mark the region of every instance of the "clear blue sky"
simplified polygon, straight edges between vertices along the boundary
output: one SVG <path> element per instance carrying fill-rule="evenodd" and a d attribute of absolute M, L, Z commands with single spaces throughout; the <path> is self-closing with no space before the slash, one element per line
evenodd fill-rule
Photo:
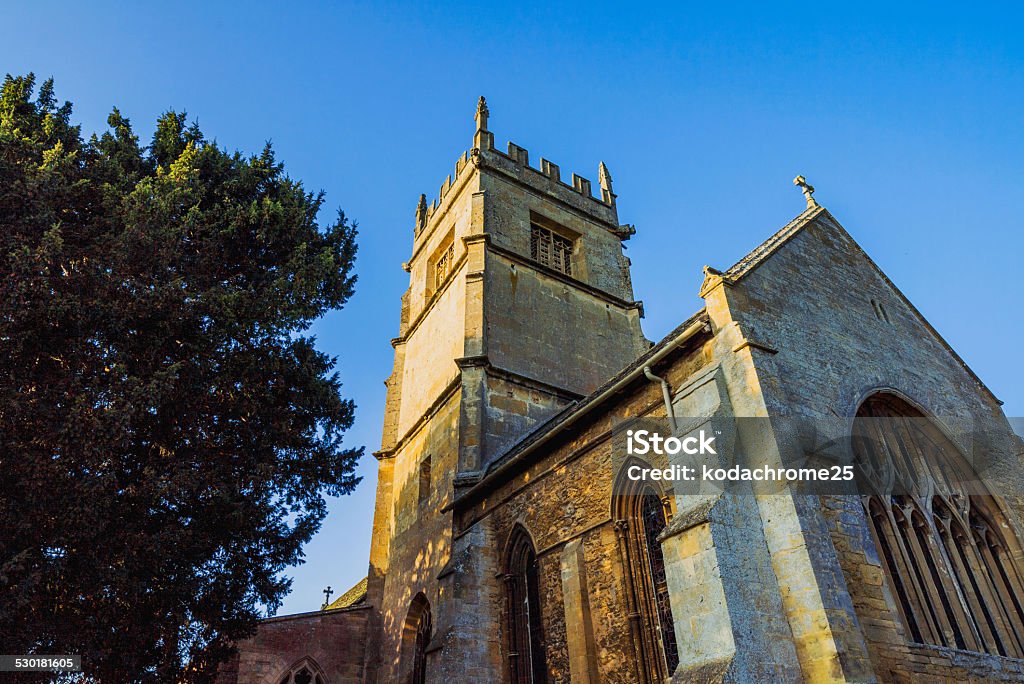
<path fill-rule="evenodd" d="M 623 222 L 635 223 L 639 233 L 628 243 L 637 295 L 646 302 L 645 334 L 656 340 L 698 307 L 702 264 L 725 268 L 803 209 L 803 199 L 790 180 L 801 172 L 817 187 L 817 195 L 1003 401 L 1008 416 L 1024 415 L 1024 380 L 1021 251 L 1024 241 L 1024 15 L 1011 5 L 921 3 L 915 10 L 888 3 L 836 11 L 815 3 L 654 5 L 578 3 L 455 4 L 165 3 L 145 8 L 132 3 L 7 3 L 0 18 L 0 71 L 55 77 L 59 98 L 72 100 L 85 133 L 102 129 L 111 106 L 118 106 L 148 140 L 156 117 L 167 108 L 185 109 L 222 146 L 256 153 L 269 138 L 292 176 L 327 194 L 327 220 L 339 205 L 361 224 L 358 292 L 347 307 L 316 324 L 320 347 L 339 357 L 347 394 L 358 402 L 358 417 L 347 443 L 368 446 L 357 493 L 333 502 L 322 531 L 307 548 L 307 564 L 294 570 L 295 588 L 281 612 L 316 609 L 326 584 L 341 592 L 365 574 L 374 488 L 384 391 L 406 275 L 399 266 L 409 255 L 415 203 L 421 191 L 431 198 L 471 140 L 476 97 L 487 95 L 497 142 L 513 141 L 596 183 L 598 161 L 610 165 Z"/>

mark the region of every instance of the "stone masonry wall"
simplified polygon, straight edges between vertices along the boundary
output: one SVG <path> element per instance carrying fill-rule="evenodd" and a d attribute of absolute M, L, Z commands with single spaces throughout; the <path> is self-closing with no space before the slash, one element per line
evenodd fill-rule
<path fill-rule="evenodd" d="M 299 661 L 309 658 L 333 684 L 360 684 L 363 680 L 363 663 L 367 622 L 371 611 L 367 606 L 274 618 L 263 621 L 254 637 L 240 644 L 237 656 L 222 669 L 218 681 L 224 684 L 279 684 L 283 676 Z"/>
<path fill-rule="evenodd" d="M 492 599 L 488 621 L 502 627 L 506 624 L 503 586 L 499 578 L 509 537 L 516 525 L 524 527 L 533 539 L 540 566 L 543 631 L 550 682 L 637 682 L 637 661 L 630 631 L 623 570 L 611 512 L 613 481 L 625 458 L 613 448 L 610 430 L 622 420 L 639 416 L 665 416 L 660 387 L 642 378 L 617 400 L 595 413 L 595 419 L 571 430 L 522 464 L 522 469 L 481 500 L 457 511 L 455 546 L 461 536 L 484 527 L 494 543 L 477 551 L 487 556 L 491 574 L 465 578 L 466 583 L 488 585 L 488 594 Z M 672 381 L 681 382 L 709 361 L 702 346 L 661 369 Z M 499 664 L 507 672 L 503 631 Z M 497 672 L 490 681 L 502 681 Z"/>
<path fill-rule="evenodd" d="M 433 417 L 400 446 L 394 457 L 388 565 L 380 608 L 381 628 L 378 657 L 380 661 L 379 682 L 397 681 L 402 666 L 400 649 L 402 629 L 414 597 L 421 591 L 430 603 L 435 629 L 443 627 L 449 612 L 456 609 L 447 604 L 449 597 L 441 596 L 437 577 L 450 559 L 451 515 L 440 510 L 451 501 L 453 479 L 457 470 L 459 393 L 455 392 Z M 427 495 L 420 496 L 421 478 L 420 464 L 430 456 L 430 480 Z"/>
<path fill-rule="evenodd" d="M 876 390 L 895 390 L 934 416 L 972 417 L 978 429 L 1007 438 L 991 446 L 1011 458 L 1014 444 L 997 401 L 964 366 L 875 267 L 847 233 L 824 212 L 734 286 L 725 286 L 732 315 L 748 338 L 778 353 L 755 352 L 753 357 L 769 415 L 842 416 L 852 421 L 860 401 Z M 1005 658 L 909 643 L 887 583 L 861 502 L 840 497 L 823 497 L 822 502 L 805 504 L 819 510 L 829 543 L 819 546 L 838 560 L 843 576 L 834 583 L 818 582 L 850 597 L 858 622 L 849 628 L 862 630 L 878 680 L 902 682 L 927 678 L 940 681 L 1021 679 L 1023 663 Z M 1019 522 L 1019 502 L 1007 501 L 1008 516 Z M 819 558 L 820 568 L 831 565 L 827 558 Z"/>
<path fill-rule="evenodd" d="M 639 328 L 637 311 L 623 302 L 602 298 L 576 287 L 572 282 L 533 268 L 530 263 L 516 262 L 503 255 L 488 254 L 488 273 L 486 283 L 486 316 L 489 357 L 494 365 L 582 395 L 588 394 L 645 350 Z"/>

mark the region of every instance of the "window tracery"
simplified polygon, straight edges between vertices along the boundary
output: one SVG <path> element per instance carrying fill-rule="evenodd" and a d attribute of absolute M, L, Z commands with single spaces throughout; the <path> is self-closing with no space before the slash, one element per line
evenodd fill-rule
<path fill-rule="evenodd" d="M 309 658 L 304 658 L 291 667 L 279 680 L 279 684 L 327 684 L 327 680 L 323 675 L 318 666 Z"/>
<path fill-rule="evenodd" d="M 854 452 L 865 482 L 874 484 L 874 491 L 863 500 L 887 578 L 910 641 L 1019 658 L 1024 656 L 1024 611 L 1021 575 L 1007 548 L 1019 548 L 993 495 L 965 488 L 970 467 L 953 442 L 931 420 L 907 402 L 891 394 L 877 394 L 865 401 L 858 411 L 854 429 Z"/>

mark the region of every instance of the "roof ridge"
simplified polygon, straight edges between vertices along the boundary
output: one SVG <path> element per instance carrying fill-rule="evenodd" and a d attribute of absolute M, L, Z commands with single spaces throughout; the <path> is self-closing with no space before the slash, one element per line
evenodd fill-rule
<path fill-rule="evenodd" d="M 367 594 L 368 584 L 368 576 L 363 578 L 324 609 L 327 610 L 352 607 L 364 601 Z"/>
<path fill-rule="evenodd" d="M 735 280 L 741 278 L 754 269 L 768 257 L 788 241 L 809 223 L 820 215 L 828 212 L 822 206 L 815 204 L 804 211 L 744 256 L 722 274 L 727 280 Z"/>

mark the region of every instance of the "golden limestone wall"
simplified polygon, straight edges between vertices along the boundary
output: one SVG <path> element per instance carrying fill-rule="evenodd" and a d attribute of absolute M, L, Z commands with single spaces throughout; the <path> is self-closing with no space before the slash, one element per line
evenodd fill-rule
<path fill-rule="evenodd" d="M 863 398 L 878 390 L 895 390 L 934 416 L 970 416 L 982 432 L 1004 436 L 991 447 L 1009 457 L 1015 441 L 996 400 L 907 302 L 830 215 L 813 205 L 805 215 L 805 224 L 770 257 L 735 282 L 714 283 L 704 294 L 717 325 L 734 327 L 742 337 L 755 343 L 746 348 L 766 411 L 771 415 L 803 415 L 853 418 Z M 862 503 L 858 498 L 797 496 L 791 504 L 780 499 L 772 505 L 762 503 L 762 513 L 777 528 L 769 533 L 777 572 L 791 571 L 786 607 L 805 674 L 815 671 L 814 681 L 837 680 L 919 681 L 1018 680 L 1024 678 L 1021 661 L 959 650 L 910 643 L 880 561 Z M 1008 499 L 1008 514 L 1019 533 L 1020 505 Z M 804 567 L 813 570 L 811 585 L 796 593 Z"/>
<path fill-rule="evenodd" d="M 486 621 L 500 638 L 491 659 L 500 669 L 491 672 L 489 681 L 501 681 L 508 673 L 505 620 L 507 612 L 501 579 L 509 537 L 518 525 L 530 534 L 538 555 L 546 659 L 551 682 L 639 682 L 637 657 L 631 635 L 626 585 L 612 510 L 613 480 L 624 460 L 620 449 L 613 449 L 611 431 L 623 418 L 666 415 L 659 387 L 641 378 L 625 394 L 595 413 L 594 419 L 565 432 L 493 488 L 474 495 L 461 506 L 456 517 L 456 546 L 461 536 L 483 535 L 493 542 L 474 551 L 484 556 L 490 572 L 468 580 L 487 586 L 489 614 Z M 699 345 L 661 369 L 674 382 L 680 382 L 708 363 L 708 351 Z"/>
<path fill-rule="evenodd" d="M 406 621 L 415 597 L 421 594 L 430 605 L 433 631 L 426 657 L 431 681 L 490 682 L 500 669 L 500 592 L 495 592 L 497 566 L 489 551 L 500 544 L 487 525 L 454 536 L 450 505 L 457 493 L 479 480 L 481 470 L 529 431 L 595 387 L 646 349 L 620 240 L 628 235 L 620 230 L 607 170 L 602 170 L 602 199 L 593 198 L 588 181 L 574 175 L 572 187 L 560 181 L 557 167 L 542 160 L 543 171 L 530 167 L 526 150 L 510 144 L 508 154 L 496 151 L 480 110 L 474 150 L 457 161 L 455 173 L 443 182 L 437 199 L 428 205 L 423 197 L 417 210 L 412 255 L 405 266 L 411 283 L 402 300 L 400 336 L 394 340 L 395 364 L 388 385 L 367 598 L 374 611 L 367 649 L 369 681 L 403 681 L 411 668 Z M 571 277 L 531 259 L 530 232 L 532 222 L 541 222 L 573 241 Z M 430 458 L 430 478 L 425 479 L 423 463 Z"/>
<path fill-rule="evenodd" d="M 432 607 L 434 624 L 443 624 L 448 599 L 436 579 L 449 561 L 451 528 L 448 517 L 437 512 L 450 503 L 457 463 L 457 441 L 459 393 L 455 391 L 438 409 L 431 419 L 411 434 L 392 458 L 394 463 L 389 530 L 388 567 L 379 606 L 381 636 L 373 654 L 379 657 L 379 681 L 399 681 L 402 673 L 402 630 L 414 597 L 422 592 Z M 430 460 L 429 484 L 423 477 L 421 465 L 428 456 Z"/>

